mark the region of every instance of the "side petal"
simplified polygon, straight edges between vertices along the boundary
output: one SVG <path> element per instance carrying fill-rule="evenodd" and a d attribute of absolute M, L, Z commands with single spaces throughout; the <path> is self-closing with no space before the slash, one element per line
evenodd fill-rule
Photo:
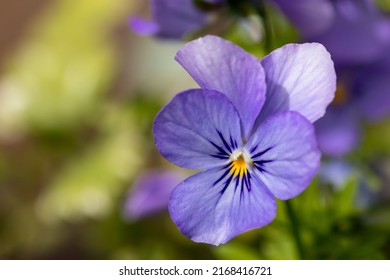
<path fill-rule="evenodd" d="M 164 38 L 180 39 L 188 34 L 197 30 L 205 23 L 207 19 L 206 15 L 195 6 L 192 0 L 152 0 L 151 5 L 153 18 L 159 27 L 159 31 L 157 35 Z"/>
<path fill-rule="evenodd" d="M 256 127 L 268 117 L 278 112 L 290 111 L 294 111 L 298 112 L 312 122 L 323 116 L 327 107 L 334 97 L 336 86 L 336 76 L 333 62 L 332 61 L 330 55 L 322 45 L 317 43 L 307 43 L 303 44 L 288 44 L 274 51 L 268 55 L 261 61 L 266 74 L 267 91 L 266 96 L 266 101 L 260 114 L 256 122 Z"/>
<path fill-rule="evenodd" d="M 261 181 L 256 181 L 252 180 L 252 186 L 250 190 L 244 186 L 243 188 L 240 182 L 236 185 L 236 178 L 241 178 L 240 176 L 234 177 L 224 176 L 226 168 L 221 167 L 208 170 L 198 173 L 190 177 L 176 187 L 172 193 L 169 203 L 169 211 L 172 219 L 176 224 L 182 233 L 196 242 L 207 243 L 217 245 L 225 243 L 237 235 L 248 230 L 261 227 L 269 223 L 274 219 L 276 212 L 276 204 L 274 198 Z"/>
<path fill-rule="evenodd" d="M 267 187 L 277 198 L 284 200 L 294 197 L 301 193 L 310 183 L 320 164 L 320 153 L 317 146 L 313 125 L 305 118 L 298 113 L 290 111 L 274 115 L 261 124 L 244 148 L 249 151 L 253 162 L 253 172 Z"/>
<path fill-rule="evenodd" d="M 187 71 L 202 88 L 216 90 L 225 94 L 235 106 L 241 117 L 244 137 L 247 138 L 251 131 L 255 120 L 261 109 L 265 99 L 265 91 L 266 89 L 264 71 L 259 60 L 234 44 L 218 37 L 210 35 L 187 43 L 183 48 L 178 51 L 175 58 Z"/>
<path fill-rule="evenodd" d="M 155 118 L 153 131 L 156 145 L 161 154 L 169 161 L 179 166 L 191 169 L 200 169 L 214 167 L 225 163 L 229 158 L 231 152 L 242 145 L 239 116 L 232 103 L 221 93 L 215 91 L 200 89 L 193 89 L 181 93 L 175 96 L 159 113 Z"/>

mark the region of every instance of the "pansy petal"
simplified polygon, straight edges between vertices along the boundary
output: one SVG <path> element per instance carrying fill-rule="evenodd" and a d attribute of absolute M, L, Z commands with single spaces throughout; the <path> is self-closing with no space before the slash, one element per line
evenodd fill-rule
<path fill-rule="evenodd" d="M 253 161 L 253 169 L 255 174 L 277 198 L 285 200 L 293 197 L 299 194 L 307 187 L 318 168 L 320 163 L 320 153 L 317 147 L 313 125 L 305 118 L 298 113 L 290 111 L 276 114 L 272 116 L 262 123 L 251 137 L 245 148 L 250 154 Z"/>
<path fill-rule="evenodd" d="M 256 122 L 256 127 L 268 117 L 278 112 L 289 111 L 295 111 L 306 117 L 309 121 L 313 122 L 323 116 L 327 107 L 334 97 L 336 86 L 336 76 L 333 63 L 330 57 L 330 55 L 322 45 L 317 43 L 306 43 L 304 44 L 288 44 L 274 51 L 268 55 L 261 61 L 266 74 L 267 90 L 266 97 L 266 101 L 260 114 Z"/>
<path fill-rule="evenodd" d="M 202 88 L 210 89 L 219 91 L 225 94 L 233 103 L 240 115 L 242 122 L 242 126 L 245 138 L 247 138 L 252 129 L 255 119 L 260 111 L 265 99 L 265 93 L 266 87 L 265 82 L 264 71 L 259 60 L 232 43 L 215 36 L 207 36 L 190 42 L 185 45 L 182 49 L 178 51 L 175 58 L 187 71 Z"/>
<path fill-rule="evenodd" d="M 353 112 L 353 111 L 346 108 L 331 108 L 324 117 L 315 123 L 318 145 L 321 151 L 325 154 L 331 156 L 341 156 L 353 150 L 358 145 L 360 138 L 360 131 L 357 118 Z"/>
<path fill-rule="evenodd" d="M 175 96 L 160 112 L 157 116 L 154 122 L 154 131 L 155 143 L 160 152 L 166 159 L 179 166 L 192 169 L 199 169 L 217 166 L 225 163 L 228 159 L 231 152 L 236 148 L 242 145 L 239 116 L 233 105 L 225 95 L 216 91 L 201 89 L 193 89 L 181 93 Z"/>
<path fill-rule="evenodd" d="M 130 220 L 134 220 L 145 217 L 163 210 L 167 210 L 169 197 L 171 192 L 183 179 L 183 175 L 177 172 L 165 170 L 151 170 L 142 174 L 136 179 L 126 200 L 124 208 L 124 216 Z"/>
<path fill-rule="evenodd" d="M 159 28 L 158 36 L 166 38 L 172 38 L 176 39 L 181 38 L 190 33 L 195 31 L 205 23 L 207 19 L 206 15 L 195 6 L 193 0 L 152 0 L 152 11 L 153 17 Z"/>
<path fill-rule="evenodd" d="M 274 197 L 260 181 L 252 180 L 250 190 L 241 184 L 240 180 L 240 176 L 230 178 L 230 174 L 224 176 L 225 168 L 214 168 L 196 174 L 186 180 L 177 186 L 172 193 L 169 203 L 169 210 L 171 217 L 183 234 L 195 241 L 217 245 L 225 243 L 237 235 L 248 230 L 264 226 L 272 221 L 276 213 L 276 205 Z M 238 177 L 238 185 L 235 184 Z"/>
<path fill-rule="evenodd" d="M 279 7 L 283 12 L 298 29 L 302 34 L 303 36 L 307 36 L 314 35 L 320 33 L 330 26 L 332 22 L 334 15 L 334 11 L 332 3 L 328 0 L 293 0 L 295 1 L 287 0 L 273 0 Z"/>

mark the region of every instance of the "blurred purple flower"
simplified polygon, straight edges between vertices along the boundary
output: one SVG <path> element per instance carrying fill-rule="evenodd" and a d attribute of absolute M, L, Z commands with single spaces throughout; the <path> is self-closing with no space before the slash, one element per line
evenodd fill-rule
<path fill-rule="evenodd" d="M 389 115 L 390 111 L 390 52 L 387 52 L 381 59 L 371 64 L 360 67 L 356 74 L 355 82 L 352 89 L 357 98 L 355 102 L 357 110 L 360 112 L 361 116 L 370 121 L 375 121 L 380 120 Z M 390 50 L 390 45 L 388 47 Z"/>
<path fill-rule="evenodd" d="M 353 166 L 352 166 L 347 162 L 339 159 L 337 160 L 332 160 L 321 164 L 318 174 L 319 179 L 324 182 L 332 184 L 336 189 L 340 189 L 344 187 L 347 181 L 351 176 L 355 170 Z"/>
<path fill-rule="evenodd" d="M 390 53 L 380 61 L 360 66 L 344 67 L 337 68 L 338 82 L 338 87 L 335 100 L 329 107 L 325 116 L 315 123 L 318 142 L 320 148 L 322 152 L 330 156 L 341 156 L 351 151 L 358 146 L 361 136 L 361 131 L 360 124 L 365 121 L 371 122 L 380 120 L 389 115 L 390 111 L 390 96 L 389 92 L 390 84 Z"/>
<path fill-rule="evenodd" d="M 202 89 L 190 89 L 179 94 L 159 112 L 154 123 L 154 135 L 157 148 L 166 159 L 181 167 L 204 170 L 181 182 L 173 191 L 169 203 L 169 210 L 172 218 L 183 234 L 195 241 L 218 245 L 245 231 L 263 226 L 271 222 L 276 214 L 275 198 L 285 200 L 296 196 L 306 188 L 319 166 L 320 154 L 318 150 L 312 123 L 323 115 L 327 106 L 334 97 L 335 85 L 335 72 L 330 56 L 323 46 L 317 43 L 303 44 L 290 44 L 274 51 L 260 61 L 237 46 L 216 36 L 206 36 L 185 45 L 176 55 L 176 59 L 200 85 Z"/>
<path fill-rule="evenodd" d="M 163 38 L 180 39 L 204 26 L 208 19 L 208 14 L 198 8 L 195 4 L 194 0 L 151 0 L 151 4 L 152 20 L 150 21 L 136 17 L 130 18 L 129 23 L 130 27 L 137 33 L 141 35 L 155 35 Z M 203 2 L 206 2 L 217 5 L 223 4 L 225 0 L 211 0 Z"/>
<path fill-rule="evenodd" d="M 390 97 L 388 89 L 390 85 L 390 55 L 388 51 L 390 47 L 390 20 L 378 10 L 373 1 L 367 0 L 299 0 L 297 6 L 295 1 L 275 0 L 283 11 L 300 30 L 306 42 L 321 42 L 331 54 L 337 68 L 338 86 L 335 100 L 329 108 L 325 117 L 316 122 L 316 128 L 319 147 L 323 153 L 332 156 L 344 155 L 354 149 L 359 144 L 361 136 L 360 123 L 365 120 L 373 121 L 381 119 L 390 113 Z"/>
<path fill-rule="evenodd" d="M 326 115 L 315 123 L 318 146 L 323 153 L 329 156 L 340 156 L 346 154 L 356 147 L 359 143 L 361 132 L 360 133 L 359 119 L 351 108 L 345 108 L 341 109 L 330 106 L 327 111 Z"/>
<path fill-rule="evenodd" d="M 293 0 L 295 1 L 287 0 L 273 0 L 279 7 L 280 9 L 290 20 L 299 30 L 305 37 L 312 35 L 315 35 L 322 32 L 328 28 L 332 24 L 334 17 L 334 11 L 333 6 L 330 0 Z"/>
<path fill-rule="evenodd" d="M 390 41 L 390 20 L 379 11 L 372 0 L 299 0 L 295 1 L 285 0 L 274 0 L 286 15 L 297 27 L 303 36 L 305 41 L 322 43 L 331 54 L 336 65 L 365 63 L 374 61 L 382 56 L 388 49 Z"/>
<path fill-rule="evenodd" d="M 153 170 L 141 175 L 134 183 L 125 202 L 124 209 L 124 215 L 127 219 L 136 220 L 164 210 L 167 210 L 169 197 L 171 192 L 174 188 L 177 185 L 182 181 L 183 177 L 180 173 L 171 171 Z"/>

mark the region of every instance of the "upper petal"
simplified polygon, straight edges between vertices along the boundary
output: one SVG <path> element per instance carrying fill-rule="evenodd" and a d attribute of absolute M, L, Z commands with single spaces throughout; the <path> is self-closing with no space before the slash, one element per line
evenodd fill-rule
<path fill-rule="evenodd" d="M 274 51 L 265 57 L 261 62 L 266 73 L 267 90 L 265 103 L 256 122 L 256 127 L 268 117 L 278 112 L 289 111 L 295 111 L 306 117 L 309 121 L 313 122 L 323 116 L 327 107 L 334 97 L 336 86 L 336 76 L 334 66 L 332 61 L 330 55 L 322 45 L 317 43 L 306 43 L 304 44 L 288 44 Z"/>
<path fill-rule="evenodd" d="M 205 23 L 207 19 L 206 15 L 195 6 L 192 0 L 152 0 L 152 12 L 154 20 L 159 27 L 158 36 L 166 38 L 175 38 L 179 39 L 188 34 L 195 31 Z"/>
<path fill-rule="evenodd" d="M 257 180 L 252 180 L 252 187 L 249 189 L 241 184 L 241 176 L 231 177 L 230 174 L 225 176 L 226 168 L 221 168 L 215 168 L 198 173 L 190 177 L 176 187 L 172 193 L 169 203 L 169 210 L 171 217 L 183 234 L 195 241 L 217 245 L 225 243 L 237 235 L 245 231 L 263 226 L 271 222 L 276 214 L 276 204 L 273 196 L 264 186 L 262 182 Z"/>
<path fill-rule="evenodd" d="M 217 90 L 225 94 L 229 98 L 236 108 L 239 113 L 241 118 L 244 137 L 247 138 L 252 129 L 255 120 L 264 102 L 266 89 L 264 73 L 263 69 L 259 60 L 234 44 L 215 36 L 207 36 L 188 43 L 181 49 L 177 53 L 175 58 L 187 71 L 202 88 Z"/>
<path fill-rule="evenodd" d="M 320 161 L 320 153 L 317 146 L 313 125 L 305 118 L 298 113 L 290 111 L 276 114 L 269 118 L 261 124 L 250 139 L 245 148 L 250 154 L 253 161 L 253 169 L 255 174 L 277 198 L 285 200 L 294 197 L 303 191 L 308 185 L 319 167 Z"/>
<path fill-rule="evenodd" d="M 227 161 L 231 152 L 242 144 L 239 116 L 232 103 L 221 93 L 215 91 L 202 89 L 193 89 L 181 93 L 175 96 L 159 113 L 154 122 L 154 133 L 155 143 L 160 152 L 166 159 L 179 166 L 192 169 L 198 169 L 207 168 L 223 164 Z"/>

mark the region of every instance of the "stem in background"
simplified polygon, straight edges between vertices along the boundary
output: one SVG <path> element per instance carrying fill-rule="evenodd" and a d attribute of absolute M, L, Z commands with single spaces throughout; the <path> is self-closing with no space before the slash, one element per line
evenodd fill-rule
<path fill-rule="evenodd" d="M 289 200 L 287 200 L 286 202 L 285 200 L 287 214 L 290 220 L 292 233 L 294 238 L 297 250 L 301 259 L 305 259 L 304 248 L 303 250 L 303 245 L 300 233 L 298 220 L 294 210 L 293 206 Z"/>
<path fill-rule="evenodd" d="M 265 41 L 264 46 L 267 53 L 269 53 L 273 50 L 272 47 L 272 38 L 273 32 L 272 27 L 264 2 L 264 0 L 251 0 L 252 5 L 258 15 L 263 23 L 265 36 Z"/>

